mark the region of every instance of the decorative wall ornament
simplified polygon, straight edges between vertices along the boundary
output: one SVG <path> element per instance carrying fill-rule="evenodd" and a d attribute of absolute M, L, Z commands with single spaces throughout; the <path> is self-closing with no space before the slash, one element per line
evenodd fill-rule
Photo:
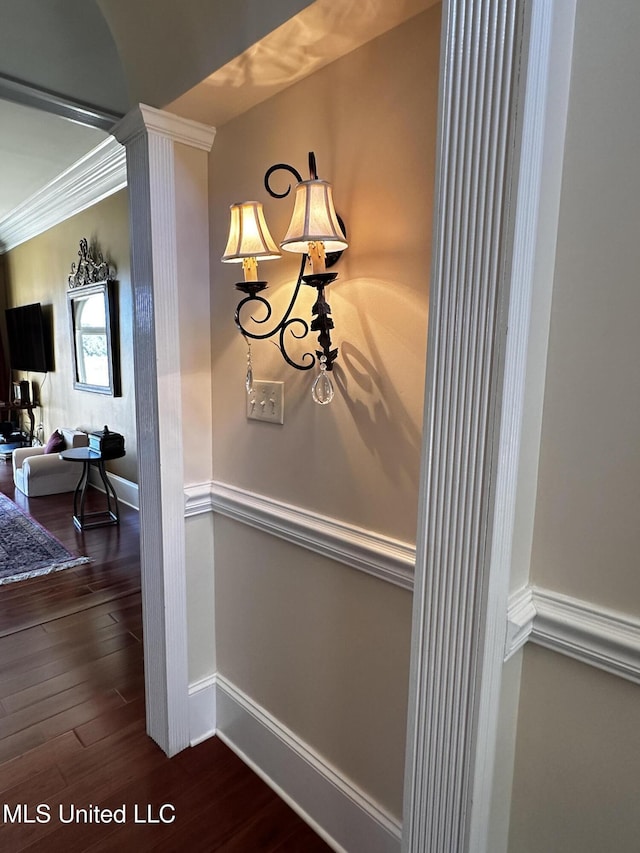
<path fill-rule="evenodd" d="M 89 247 L 87 239 L 83 237 L 80 241 L 78 255 L 80 259 L 78 263 L 72 262 L 71 267 L 71 273 L 68 278 L 69 288 L 73 289 L 87 285 L 91 285 L 112 280 L 115 275 L 115 268 L 108 262 L 104 260 L 102 255 L 95 245 Z"/>
<path fill-rule="evenodd" d="M 105 260 L 95 244 L 90 247 L 86 238 L 81 238 L 78 253 L 80 261 L 72 263 L 68 283 L 67 297 L 73 358 L 74 386 L 75 390 L 88 391 L 114 396 L 120 396 L 120 384 L 117 301 L 115 274 L 115 266 Z"/>

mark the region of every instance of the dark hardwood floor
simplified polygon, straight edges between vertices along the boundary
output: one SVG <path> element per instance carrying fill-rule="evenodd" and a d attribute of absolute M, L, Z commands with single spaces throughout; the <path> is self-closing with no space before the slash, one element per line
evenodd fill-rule
<path fill-rule="evenodd" d="M 0 489 L 59 539 L 71 552 L 93 558 L 89 565 L 0 587 L 0 850 L 4 853 L 23 851 L 167 851 L 224 851 L 228 853 L 318 853 L 331 849 L 230 750 L 216 737 L 169 759 L 145 733 L 138 514 L 122 505 L 120 525 L 78 533 L 71 521 L 72 494 L 28 499 L 14 490 L 10 463 L 0 462 Z M 90 499 L 100 501 L 100 493 L 94 492 Z"/>

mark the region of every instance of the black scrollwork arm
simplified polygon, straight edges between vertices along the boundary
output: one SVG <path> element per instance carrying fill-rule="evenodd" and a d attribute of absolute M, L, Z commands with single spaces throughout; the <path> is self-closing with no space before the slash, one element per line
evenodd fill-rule
<path fill-rule="evenodd" d="M 265 174 L 264 181 L 265 188 L 272 197 L 281 199 L 286 197 L 291 192 L 291 184 L 289 184 L 287 188 L 283 193 L 279 193 L 272 188 L 270 184 L 270 179 L 273 174 L 278 171 L 287 171 L 295 177 L 297 183 L 300 183 L 303 179 L 299 172 L 293 167 L 288 164 L 284 164 L 276 164 L 270 167 Z"/>
<path fill-rule="evenodd" d="M 297 369 L 302 370 L 307 370 L 312 368 L 315 362 L 315 358 L 311 352 L 305 352 L 302 357 L 302 364 L 296 362 L 291 359 L 286 351 L 285 340 L 285 333 L 288 329 L 292 336 L 297 339 L 302 339 L 309 333 L 309 326 L 306 321 L 301 318 L 292 318 L 282 325 L 279 337 L 280 341 L 279 348 L 286 362 Z M 300 334 L 296 334 L 292 328 L 295 324 L 299 324 L 303 330 Z"/>
<path fill-rule="evenodd" d="M 266 315 L 260 319 L 251 316 L 251 320 L 257 324 L 268 323 L 272 313 L 271 306 L 267 300 L 256 294 L 247 296 L 238 303 L 235 314 L 235 322 L 240 332 L 248 338 L 255 340 L 264 340 L 270 338 L 279 332 L 279 348 L 285 360 L 290 365 L 300 370 L 307 370 L 312 368 L 315 361 L 314 354 L 307 352 L 302 355 L 302 363 L 295 362 L 289 355 L 286 350 L 285 331 L 289 330 L 294 338 L 301 339 L 308 335 L 309 327 L 305 320 L 290 317 L 294 307 L 301 284 L 307 258 L 306 253 L 302 258 L 297 281 L 288 307 L 278 324 L 267 332 L 261 333 L 255 333 L 248 330 L 242 323 L 240 316 L 243 307 L 249 303 L 254 302 L 262 303 L 266 310 Z M 290 326 L 300 324 L 303 329 L 302 334 L 296 334 Z"/>

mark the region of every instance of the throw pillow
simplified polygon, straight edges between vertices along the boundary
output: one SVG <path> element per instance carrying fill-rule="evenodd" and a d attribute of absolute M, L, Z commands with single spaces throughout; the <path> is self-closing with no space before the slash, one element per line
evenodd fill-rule
<path fill-rule="evenodd" d="M 44 454 L 59 453 L 64 450 L 66 445 L 64 437 L 58 430 L 55 430 L 50 437 L 47 442 L 44 449 Z"/>

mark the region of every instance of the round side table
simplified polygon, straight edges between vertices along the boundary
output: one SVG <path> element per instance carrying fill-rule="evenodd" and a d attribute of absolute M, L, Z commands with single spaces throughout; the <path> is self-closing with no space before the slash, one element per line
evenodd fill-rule
<path fill-rule="evenodd" d="M 83 464 L 83 469 L 74 493 L 73 512 L 73 520 L 76 527 L 81 531 L 101 526 L 119 524 L 119 512 L 117 495 L 113 486 L 107 476 L 104 466 L 104 459 L 102 454 L 87 447 L 67 449 L 60 453 L 60 459 L 71 462 L 79 462 Z M 96 466 L 105 489 L 106 501 L 106 509 L 101 511 L 86 513 L 85 508 L 85 502 L 91 465 Z"/>

